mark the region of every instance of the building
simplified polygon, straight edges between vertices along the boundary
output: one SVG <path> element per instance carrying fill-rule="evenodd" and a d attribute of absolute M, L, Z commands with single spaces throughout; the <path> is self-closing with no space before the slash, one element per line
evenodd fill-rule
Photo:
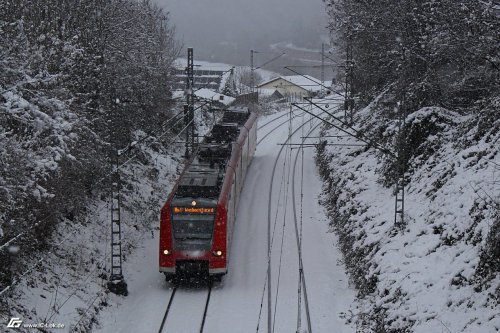
<path fill-rule="evenodd" d="M 193 89 L 199 89 L 206 88 L 218 92 L 222 92 L 226 88 L 232 88 L 234 85 L 234 67 L 226 64 L 215 64 L 202 61 L 198 61 L 194 64 L 193 73 Z M 186 90 L 187 74 L 186 70 L 187 63 L 187 59 L 183 58 L 178 58 L 174 64 L 174 68 L 172 73 L 174 77 L 172 86 L 173 90 Z"/>
<path fill-rule="evenodd" d="M 227 71 L 218 70 L 198 69 L 194 69 L 194 77 L 193 88 L 197 89 L 204 88 L 213 90 L 218 91 L 223 83 L 223 76 Z M 173 87 L 174 90 L 181 90 L 185 89 L 186 85 L 187 77 L 185 69 L 175 69 L 174 72 L 175 79 Z"/>
<path fill-rule="evenodd" d="M 278 91 L 282 95 L 291 100 L 300 100 L 306 97 L 311 97 L 320 94 L 322 87 L 320 80 L 308 75 L 295 75 L 293 76 L 281 76 L 260 84 L 256 87 L 258 91 L 266 92 L 270 90 Z M 325 87 L 330 87 L 332 81 L 325 81 Z M 324 87 L 323 90 L 327 90 Z"/>
<path fill-rule="evenodd" d="M 194 95 L 200 100 L 204 100 L 210 102 L 211 102 L 214 107 L 224 108 L 224 107 L 229 105 L 235 101 L 235 98 L 219 93 L 216 92 L 212 90 L 204 88 L 202 88 L 194 91 Z"/>

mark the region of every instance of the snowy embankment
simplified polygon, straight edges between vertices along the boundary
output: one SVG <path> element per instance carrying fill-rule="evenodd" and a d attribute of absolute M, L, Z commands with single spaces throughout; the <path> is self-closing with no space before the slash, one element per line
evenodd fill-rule
<path fill-rule="evenodd" d="M 324 181 L 323 203 L 328 207 L 331 226 L 338 235 L 351 281 L 358 290 L 358 304 L 354 319 L 360 332 L 496 332 L 500 331 L 499 218 L 499 186 L 500 160 L 498 152 L 500 132 L 498 102 L 480 115 L 464 116 L 439 108 L 424 108 L 408 116 L 405 125 L 408 141 L 408 167 L 406 176 L 405 223 L 399 227 L 394 224 L 395 199 L 392 187 L 394 166 L 391 161 L 373 148 L 337 145 L 322 145 L 318 150 L 317 159 Z M 384 109 L 384 95 L 356 115 L 355 125 L 366 137 L 391 148 L 397 127 L 393 114 Z M 361 143 L 334 128 L 323 130 L 329 144 Z"/>
<path fill-rule="evenodd" d="M 9 313 L 5 314 L 3 322 L 8 322 L 10 317 L 17 317 L 23 320 L 23 324 L 32 323 L 64 324 L 66 331 L 87 332 L 94 323 L 96 315 L 108 304 L 110 295 L 106 289 L 110 260 L 110 209 L 108 196 L 104 195 L 86 208 L 86 213 L 76 216 L 74 220 L 66 220 L 58 226 L 52 237 L 53 250 L 45 254 L 41 263 L 34 259 L 29 274 L 25 275 L 5 299 L 8 303 Z M 122 169 L 122 209 L 121 213 L 123 248 L 125 263 L 129 255 L 142 246 L 145 235 L 152 235 L 158 221 L 157 213 L 177 174 L 177 167 L 182 159 L 180 150 L 169 148 L 168 154 L 165 148 L 158 146 L 154 148 L 145 143 L 131 155 L 139 155 Z M 29 330 L 21 326 L 20 331 Z M 125 277 L 128 271 L 124 268 Z"/>

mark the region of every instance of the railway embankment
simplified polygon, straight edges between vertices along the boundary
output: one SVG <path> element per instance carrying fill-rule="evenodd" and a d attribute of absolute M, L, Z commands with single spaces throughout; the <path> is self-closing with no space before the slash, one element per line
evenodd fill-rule
<path fill-rule="evenodd" d="M 404 162 L 406 166 L 404 223 L 395 223 L 395 202 L 394 189 L 397 166 L 395 159 L 370 145 L 365 145 L 333 127 L 325 127 L 322 131 L 324 139 L 318 148 L 316 159 L 325 185 L 321 201 L 328 213 L 331 230 L 337 234 L 351 283 L 358 292 L 357 302 L 352 307 L 352 315 L 348 320 L 356 321 L 359 332 L 498 332 L 500 328 L 500 183 L 500 155 L 499 151 L 500 121 L 498 114 L 500 103 L 497 99 L 477 113 L 467 115 L 436 107 L 421 108 L 407 115 L 403 129 L 406 134 Z M 398 129 L 398 118 L 391 103 L 391 96 L 386 92 L 369 105 L 356 113 L 353 126 L 366 138 L 381 146 L 394 150 Z"/>

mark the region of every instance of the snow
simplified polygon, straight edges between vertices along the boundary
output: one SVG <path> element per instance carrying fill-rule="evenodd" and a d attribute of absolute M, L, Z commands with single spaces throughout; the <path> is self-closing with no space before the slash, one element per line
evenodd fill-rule
<path fill-rule="evenodd" d="M 202 99 L 223 103 L 223 104 L 228 105 L 234 102 L 235 98 L 222 94 L 216 92 L 210 89 L 204 88 L 200 88 L 202 89 L 198 89 L 194 90 L 194 94 L 198 97 Z M 184 98 L 184 91 L 183 91 L 178 90 L 173 92 L 172 97 L 172 98 L 176 99 L 180 99 Z"/>
<path fill-rule="evenodd" d="M 316 92 L 320 91 L 322 88 L 321 81 L 318 79 L 309 75 L 293 75 L 291 76 L 282 76 L 276 77 L 270 80 L 260 83 L 258 87 L 265 85 L 275 80 L 280 78 L 289 82 L 306 90 Z M 330 81 L 325 81 L 324 86 L 328 88 L 333 83 Z"/>
<path fill-rule="evenodd" d="M 414 333 L 435 332 L 492 332 L 500 330 L 500 317 L 498 306 L 492 298 L 500 284 L 500 276 L 496 276 L 489 282 L 478 288 L 475 282 L 481 247 L 485 244 L 486 236 L 493 219 L 492 212 L 486 208 L 477 188 L 498 199 L 499 190 L 494 181 L 495 163 L 478 163 L 467 153 L 477 151 L 490 152 L 495 150 L 492 145 L 480 140 L 462 151 L 451 138 L 458 125 L 444 128 L 440 136 L 430 135 L 422 145 L 434 144 L 436 151 L 428 158 L 415 158 L 405 196 L 405 214 L 406 224 L 400 228 L 394 225 L 394 190 L 382 186 L 380 180 L 380 154 L 372 150 L 359 150 L 355 147 L 327 146 L 324 160 L 329 162 L 330 177 L 338 187 L 337 209 L 348 218 L 342 226 L 335 218 L 332 223 L 337 229 L 354 237 L 353 248 L 348 250 L 351 256 L 358 251 L 364 251 L 368 269 L 365 273 L 365 279 L 376 279 L 375 290 L 360 300 L 361 315 L 373 315 L 374 308 L 383 313 L 383 322 L 392 329 L 403 329 L 409 326 Z M 418 124 L 425 116 L 437 121 L 434 115 L 446 115 L 454 123 L 464 123 L 469 119 L 439 108 L 424 108 L 407 117 L 408 124 Z M 385 126 L 371 105 L 358 114 L 358 122 Z M 353 138 L 338 137 L 328 139 L 329 143 L 353 143 Z M 485 216 L 474 221 L 472 212 L 479 207 Z M 331 128 L 324 134 L 333 136 L 343 133 Z M 479 245 L 476 240 L 482 240 Z"/>
<path fill-rule="evenodd" d="M 258 89 L 259 95 L 263 96 L 264 97 L 268 97 L 275 93 L 276 91 L 276 89 L 270 89 L 260 88 L 262 89 Z"/>
<path fill-rule="evenodd" d="M 276 154 L 281 147 L 276 144 L 284 142 L 288 133 L 288 126 L 284 125 L 269 136 L 258 147 L 253 161 L 248 171 L 239 206 L 229 265 L 229 273 L 213 289 L 204 332 L 225 332 L 230 328 L 239 332 L 255 332 L 257 325 L 266 272 L 267 207 L 268 203 L 266 192 L 269 187 L 272 168 Z M 304 164 L 304 210 L 303 257 L 313 329 L 318 332 L 355 332 L 354 328 L 347 321 L 356 293 L 350 288 L 339 251 L 335 246 L 337 238 L 328 230 L 327 218 L 318 202 L 321 186 L 321 182 L 314 163 L 314 150 L 306 149 Z M 163 275 L 158 272 L 157 253 L 158 239 L 155 231 L 155 237 L 145 239 L 143 245 L 125 264 L 125 272 L 129 286 L 129 294 L 126 298 L 114 296 L 110 298 L 109 307 L 100 315 L 98 332 L 119 331 L 123 332 L 154 331 L 158 329 L 172 290 L 172 285 L 164 281 Z M 274 208 L 278 223 L 273 249 L 273 301 L 276 293 L 281 236 L 280 225 L 286 220 L 280 285 L 275 324 L 276 332 L 288 332 L 296 330 L 298 267 L 296 241 L 291 217 L 292 199 L 288 197 L 286 207 L 284 194 L 287 190 L 277 183 L 273 195 Z M 198 319 L 200 308 L 206 300 L 206 289 L 187 285 L 180 288 L 174 299 L 172 310 L 175 314 L 167 325 L 174 331 L 183 332 L 192 331 L 188 327 L 199 329 Z M 266 307 L 265 302 L 259 330 L 265 332 Z M 277 168 L 278 172 L 276 177 L 278 181 L 288 173 L 287 168 Z M 293 122 L 295 128 L 305 120 L 305 116 L 296 118 Z M 272 128 L 268 126 L 259 131 L 258 136 L 262 137 Z M 282 157 L 278 165 L 290 162 L 290 157 Z M 272 118 L 275 114 L 260 119 L 261 124 Z M 302 134 L 300 130 L 293 139 L 299 141 Z M 304 316 L 302 321 L 304 329 L 306 321 Z M 300 173 L 300 163 L 296 172 Z"/>
<path fill-rule="evenodd" d="M 484 284 L 476 283 L 480 254 L 486 243 L 494 216 L 488 205 L 488 197 L 498 198 L 498 161 L 496 144 L 499 135 L 476 139 L 473 129 L 458 137 L 458 131 L 470 125 L 471 117 L 434 107 L 421 109 L 407 117 L 407 124 L 418 127 L 430 120 L 440 130 L 421 138 L 422 147 L 435 149 L 414 154 L 406 190 L 405 226 L 394 226 L 394 191 L 384 186 L 381 174 L 384 160 L 378 151 L 350 146 L 325 146 L 329 177 L 335 180 L 321 193 L 323 184 L 314 161 L 315 151 L 308 147 L 304 153 L 303 224 L 303 263 L 314 332 L 374 332 L 373 323 L 380 321 L 394 330 L 411 328 L 413 333 L 436 332 L 494 332 L 500 330 L 500 316 L 493 295 L 499 291 L 500 278 L 497 274 Z M 106 201 L 97 199 L 87 206 L 89 213 L 82 221 L 67 220 L 58 227 L 53 236 L 54 249 L 42 258 L 32 258 L 38 265 L 6 300 L 12 304 L 9 314 L 21 316 L 26 321 L 63 322 L 69 329 L 85 331 L 92 321 L 94 332 L 136 332 L 157 331 L 173 288 L 158 271 L 158 214 L 178 172 L 182 149 L 172 148 L 169 156 L 146 148 L 152 170 L 139 163 L 128 165 L 123 176 L 132 186 L 124 192 L 123 233 L 125 254 L 124 273 L 130 294 L 126 297 L 105 293 L 106 267 L 109 260 L 109 207 Z M 275 157 L 289 134 L 288 125 L 284 124 L 260 143 L 248 172 L 239 207 L 227 276 L 213 289 L 204 332 L 226 332 L 228 328 L 240 332 L 266 331 L 267 304 L 264 300 L 259 321 L 267 267 L 267 195 Z M 273 239 L 272 260 L 272 297 L 275 328 L 277 332 L 295 331 L 297 318 L 298 263 L 289 179 L 291 163 L 297 151 L 286 148 L 279 161 L 274 185 L 272 215 L 276 228 Z M 179 290 L 166 331 L 191 331 L 193 324 L 197 329 L 200 309 L 206 298 L 206 287 L 183 285 Z M 12 115 L 18 115 L 29 109 L 31 117 L 46 119 L 49 123 L 40 122 L 40 129 L 45 125 L 60 133 L 71 132 L 70 117 L 49 117 L 14 94 L 5 93 Z M 383 137 L 393 137 L 397 127 L 395 122 L 381 123 L 375 106 L 377 101 L 356 115 L 358 129 L 373 126 L 380 129 Z M 57 169 L 57 163 L 65 152 L 65 140 L 71 139 L 71 135 L 61 135 L 60 147 L 53 147 L 32 163 L 42 178 L 44 172 Z M 331 143 L 359 143 L 334 129 L 323 132 Z M 39 184 L 24 185 L 37 200 L 54 196 Z M 340 249 L 347 253 L 361 253 L 355 265 L 363 276 L 357 276 Z M 200 135 L 208 130 L 212 116 L 196 115 Z M 337 97 L 315 101 L 333 110 L 341 102 Z M 329 205 L 333 194 L 337 195 L 338 216 L 330 209 L 325 214 L 323 204 Z M 290 140 L 296 144 L 313 126 L 307 125 Z M 358 278 L 373 283 L 373 290 L 354 289 L 360 285 Z M 305 114 L 292 120 L 294 129 L 310 117 Z M 278 112 L 259 119 L 261 125 L 284 113 Z M 273 129 L 274 125 L 259 129 L 258 137 L 262 138 Z M 352 238 L 351 248 L 346 249 L 343 240 L 346 234 Z M 202 90 L 201 94 L 210 98 L 216 93 Z M 302 310 L 302 332 L 306 326 L 305 314 Z M 14 256 L 20 249 L 12 247 L 8 249 Z M 312 137 L 320 136 L 318 129 L 311 132 Z M 300 178 L 295 178 L 296 186 L 300 189 Z M 469 141 L 468 145 L 460 145 L 460 140 Z M 301 174 L 300 159 L 297 172 Z"/>
<path fill-rule="evenodd" d="M 104 201 L 97 199 L 86 206 L 88 214 L 73 220 L 66 220 L 57 227 L 52 237 L 53 249 L 41 258 L 34 258 L 24 277 L 12 292 L 2 296 L 10 305 L 10 316 L 20 317 L 24 323 L 63 323 L 68 331 L 86 332 L 99 311 L 108 304 L 122 301 L 122 299 L 106 292 L 106 268 L 109 264 L 109 232 L 110 210 L 108 198 L 103 197 Z M 138 162 L 129 164 L 123 169 L 122 178 L 128 185 L 122 192 L 122 242 L 125 262 L 133 265 L 124 267 L 125 276 L 133 281 L 136 277 L 127 271 L 134 268 L 134 260 L 145 261 L 132 255 L 128 260 L 129 253 L 142 253 L 134 250 L 143 246 L 144 238 L 151 237 L 150 230 L 157 224 L 157 213 L 175 179 L 172 175 L 177 173 L 176 167 L 182 153 L 181 149 L 171 146 L 168 155 L 143 145 L 140 149 L 147 158 L 149 165 L 145 166 Z M 40 196 L 49 195 L 41 186 L 37 186 L 35 195 Z M 1 318 L 2 322 L 8 322 L 10 318 L 4 313 Z M 164 280 L 158 273 L 146 277 L 160 278 L 160 283 Z M 157 242 L 152 256 L 156 265 Z M 129 289 L 132 295 L 139 289 Z M 152 172 L 157 169 L 157 176 Z"/>
<path fill-rule="evenodd" d="M 205 88 L 200 88 L 202 89 L 195 90 L 194 93 L 197 97 L 207 100 L 223 103 L 223 104 L 228 105 L 234 102 L 235 98 L 222 94 L 214 92 L 215 91 Z"/>
<path fill-rule="evenodd" d="M 182 99 L 184 96 L 184 91 L 180 90 L 176 90 L 172 92 L 172 98 L 175 99 Z"/>

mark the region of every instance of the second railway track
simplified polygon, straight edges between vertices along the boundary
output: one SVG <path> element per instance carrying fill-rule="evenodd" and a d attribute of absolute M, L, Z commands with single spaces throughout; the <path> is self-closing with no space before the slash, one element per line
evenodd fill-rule
<path fill-rule="evenodd" d="M 285 148 L 291 142 L 289 142 L 300 130 L 304 128 L 306 124 L 313 123 L 315 119 L 312 118 L 307 120 L 293 130 L 290 127 L 290 132 L 287 138 L 278 152 L 274 164 L 271 176 L 271 180 L 269 190 L 268 215 L 268 244 L 271 248 L 268 249 L 268 253 L 272 254 L 272 239 L 274 239 L 274 235 L 271 235 L 272 213 L 273 184 L 274 182 L 276 172 L 276 168 Z M 297 224 L 297 215 L 294 206 L 294 218 L 295 234 L 297 242 L 297 247 L 301 269 L 300 270 L 302 286 L 304 293 L 304 305 L 306 312 L 308 330 L 311 331 L 311 325 L 309 309 L 309 305 L 306 286 L 302 263 L 302 259 L 300 251 L 299 238 L 299 232 Z M 295 184 L 294 177 L 295 179 L 295 166 L 299 155 L 300 149 L 299 149 L 295 158 L 292 175 L 292 184 Z M 271 315 L 269 308 L 271 305 L 271 291 L 273 290 L 268 288 L 268 320 Z M 310 135 L 315 130 L 319 127 L 320 123 L 318 123 L 307 132 L 306 136 Z M 271 132 L 277 128 L 292 120 L 295 116 L 280 124 L 271 130 Z M 268 287 L 271 283 L 271 278 L 269 274 L 271 269 L 269 266 L 267 271 L 268 277 Z M 305 143 L 305 137 L 302 137 L 301 144 L 298 146 L 303 149 L 302 145 Z M 295 192 L 293 188 L 292 192 L 293 200 L 293 205 L 295 205 Z M 272 330 L 274 331 L 274 323 L 268 321 L 268 325 L 273 326 Z M 270 257 L 267 264 L 271 265 L 271 259 Z M 271 133 L 269 133 L 261 139 L 261 141 L 268 135 Z"/>

